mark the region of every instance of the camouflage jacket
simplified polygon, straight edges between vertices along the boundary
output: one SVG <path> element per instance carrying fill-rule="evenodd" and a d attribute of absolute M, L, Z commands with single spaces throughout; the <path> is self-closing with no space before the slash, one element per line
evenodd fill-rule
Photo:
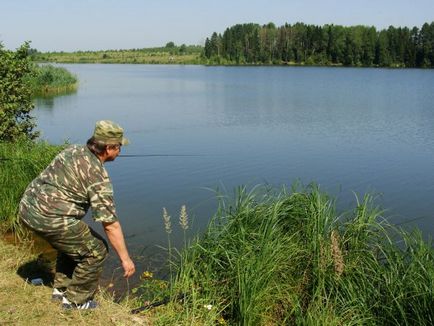
<path fill-rule="evenodd" d="M 50 226 L 62 225 L 66 226 L 76 223 L 83 218 L 90 207 L 94 221 L 107 222 L 113 222 L 118 220 L 113 199 L 113 188 L 106 169 L 97 157 L 85 146 L 73 145 L 60 152 L 51 163 L 37 178 L 33 180 L 27 188 L 20 203 L 20 215 L 22 220 L 34 229 L 43 231 Z"/>

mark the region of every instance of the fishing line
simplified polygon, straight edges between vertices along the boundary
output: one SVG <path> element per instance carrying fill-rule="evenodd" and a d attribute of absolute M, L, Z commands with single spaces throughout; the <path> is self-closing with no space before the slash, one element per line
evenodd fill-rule
<path fill-rule="evenodd" d="M 395 224 L 392 225 L 399 226 L 404 225 L 410 223 L 421 220 L 432 217 L 430 216 L 419 216 L 421 217 L 412 218 L 414 219 L 405 220 L 399 223 Z"/>
<path fill-rule="evenodd" d="M 126 158 L 133 157 L 190 157 L 199 156 L 203 156 L 205 155 L 191 154 L 122 154 L 117 157 L 128 157 Z"/>

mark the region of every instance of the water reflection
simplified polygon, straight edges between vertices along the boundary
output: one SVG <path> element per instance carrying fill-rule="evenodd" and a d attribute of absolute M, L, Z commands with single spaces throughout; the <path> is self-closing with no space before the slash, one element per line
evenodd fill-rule
<path fill-rule="evenodd" d="M 73 96 L 77 94 L 77 90 L 73 90 L 71 91 L 65 92 L 61 94 L 53 95 L 40 95 L 36 96 L 34 100 L 35 102 L 35 106 L 39 108 L 43 108 L 51 110 L 52 109 L 57 105 L 62 105 L 62 98 L 64 97 Z"/>

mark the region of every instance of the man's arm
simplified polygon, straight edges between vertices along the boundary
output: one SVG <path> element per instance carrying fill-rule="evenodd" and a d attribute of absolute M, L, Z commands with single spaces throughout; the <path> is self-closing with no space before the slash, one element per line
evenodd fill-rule
<path fill-rule="evenodd" d="M 112 246 L 115 250 L 121 262 L 122 266 L 124 270 L 124 277 L 129 278 L 135 271 L 135 267 L 133 262 L 129 256 L 128 251 L 126 247 L 122 230 L 120 223 L 118 221 L 114 222 L 108 223 L 103 222 L 103 227 L 106 234 Z"/>

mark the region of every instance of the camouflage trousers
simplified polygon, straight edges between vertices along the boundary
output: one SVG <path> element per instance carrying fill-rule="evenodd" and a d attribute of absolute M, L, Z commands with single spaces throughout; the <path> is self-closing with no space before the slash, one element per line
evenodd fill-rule
<path fill-rule="evenodd" d="M 98 281 L 102 271 L 104 261 L 108 252 L 107 242 L 96 232 L 85 223 L 81 221 L 71 226 L 55 228 L 47 228 L 47 231 L 36 230 L 28 225 L 34 232 L 47 241 L 57 250 L 56 272 L 53 287 L 60 289 L 66 289 L 65 295 L 68 300 L 77 304 L 83 303 L 94 296 L 98 285 Z"/>

